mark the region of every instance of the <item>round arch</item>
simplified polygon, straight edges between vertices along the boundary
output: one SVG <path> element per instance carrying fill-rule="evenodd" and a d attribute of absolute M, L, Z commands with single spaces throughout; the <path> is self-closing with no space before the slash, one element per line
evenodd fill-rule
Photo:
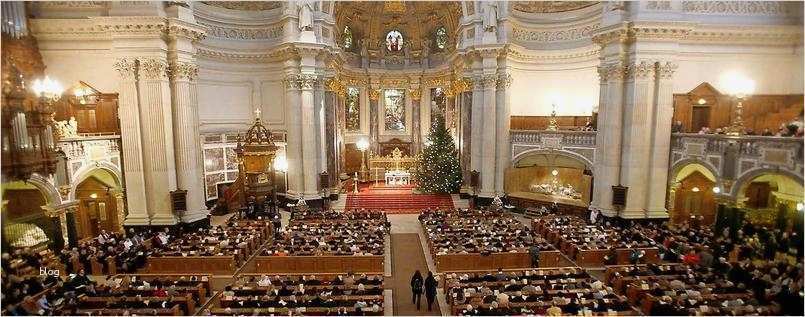
<path fill-rule="evenodd" d="M 710 163 L 706 161 L 694 158 L 687 158 L 677 162 L 673 165 L 671 169 L 671 173 L 669 178 L 669 182 L 672 182 L 677 179 L 677 176 L 686 169 L 693 167 L 704 175 L 712 180 L 717 183 L 720 176 L 717 168 Z"/>
<path fill-rule="evenodd" d="M 740 177 L 735 182 L 731 189 L 730 194 L 733 198 L 737 199 L 741 193 L 743 188 L 757 178 L 764 175 L 778 175 L 785 176 L 790 178 L 796 182 L 801 186 L 803 185 L 803 176 L 791 172 L 786 170 L 778 169 L 759 168 L 755 168 L 745 173 Z"/>
<path fill-rule="evenodd" d="M 46 200 L 46 204 L 50 206 L 57 206 L 62 204 L 62 199 L 57 188 L 46 178 L 38 174 L 34 173 L 26 182 L 30 183 L 39 189 L 43 194 Z"/>
<path fill-rule="evenodd" d="M 595 175 L 593 164 L 590 160 L 583 156 L 577 153 L 569 151 L 564 150 L 546 149 L 530 149 L 532 150 L 527 150 L 516 155 L 512 158 L 512 167 L 518 163 L 529 156 L 542 154 L 543 155 L 555 155 L 564 157 L 576 160 L 580 162 L 589 170 Z"/>
<path fill-rule="evenodd" d="M 123 189 L 122 180 L 122 174 L 119 169 L 115 165 L 108 162 L 97 162 L 92 165 L 86 165 L 79 169 L 72 178 L 68 199 L 72 201 L 76 199 L 76 193 L 78 185 L 88 178 L 92 173 L 99 169 L 108 172 L 114 179 L 115 183 L 119 189 Z"/>

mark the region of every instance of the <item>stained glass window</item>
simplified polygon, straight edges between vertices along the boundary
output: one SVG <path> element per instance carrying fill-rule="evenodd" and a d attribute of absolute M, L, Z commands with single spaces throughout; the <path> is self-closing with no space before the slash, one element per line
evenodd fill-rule
<path fill-rule="evenodd" d="M 347 92 L 345 108 L 346 122 L 346 131 L 360 131 L 360 110 L 359 89 L 354 87 L 348 87 Z"/>
<path fill-rule="evenodd" d="M 397 52 L 401 50 L 403 46 L 403 36 L 399 31 L 393 30 L 387 34 L 386 39 L 386 43 L 388 51 L 393 52 Z"/>
<path fill-rule="evenodd" d="M 447 33 L 445 27 L 441 26 L 442 27 L 437 28 L 435 34 L 435 41 L 437 48 L 441 49 L 445 49 L 447 42 Z"/>
<path fill-rule="evenodd" d="M 406 119 L 405 96 L 403 90 L 394 89 L 390 89 L 384 91 L 385 111 L 385 130 L 392 131 L 405 131 L 406 127 Z"/>
<path fill-rule="evenodd" d="M 344 29 L 342 37 L 343 39 L 343 47 L 346 49 L 351 49 L 353 45 L 353 38 L 351 30 L 349 26 L 345 26 Z"/>

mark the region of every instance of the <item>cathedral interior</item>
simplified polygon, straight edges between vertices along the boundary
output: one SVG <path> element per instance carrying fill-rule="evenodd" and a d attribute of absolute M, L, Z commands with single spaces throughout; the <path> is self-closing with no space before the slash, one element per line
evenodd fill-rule
<path fill-rule="evenodd" d="M 2 315 L 803 315 L 804 130 L 803 1 L 324 1 L 2 1 L 2 228 Z"/>

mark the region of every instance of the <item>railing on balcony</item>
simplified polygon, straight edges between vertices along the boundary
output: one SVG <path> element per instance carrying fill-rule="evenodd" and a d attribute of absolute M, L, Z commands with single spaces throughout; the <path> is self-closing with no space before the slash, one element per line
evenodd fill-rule
<path fill-rule="evenodd" d="M 547 140 L 560 140 L 561 144 L 567 146 L 595 147 L 596 131 L 570 131 L 526 130 L 510 130 L 511 143 L 530 144 L 543 144 Z"/>
<path fill-rule="evenodd" d="M 717 176 L 732 179 L 737 179 L 754 170 L 763 169 L 789 172 L 796 175 L 802 175 L 803 159 L 803 137 L 743 136 L 704 134 L 674 133 L 671 142 L 672 167 L 685 160 L 690 161 L 699 161 L 713 169 Z"/>
<path fill-rule="evenodd" d="M 596 131 L 569 131 L 529 130 L 510 130 L 511 150 L 512 159 L 517 160 L 518 156 L 527 152 L 547 150 L 545 151 L 560 151 L 578 157 L 583 157 L 587 164 L 591 166 L 594 161 L 595 155 Z"/>

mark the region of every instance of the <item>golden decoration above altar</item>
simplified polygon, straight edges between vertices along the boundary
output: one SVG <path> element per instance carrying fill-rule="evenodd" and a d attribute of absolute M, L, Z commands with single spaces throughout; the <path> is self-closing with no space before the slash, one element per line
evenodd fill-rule
<path fill-rule="evenodd" d="M 381 168 L 387 171 L 395 170 L 396 171 L 409 171 L 413 170 L 417 162 L 416 158 L 411 156 L 403 155 L 401 150 L 395 147 L 395 148 L 388 156 L 380 156 L 370 152 L 369 159 L 369 169 L 376 168 Z"/>

